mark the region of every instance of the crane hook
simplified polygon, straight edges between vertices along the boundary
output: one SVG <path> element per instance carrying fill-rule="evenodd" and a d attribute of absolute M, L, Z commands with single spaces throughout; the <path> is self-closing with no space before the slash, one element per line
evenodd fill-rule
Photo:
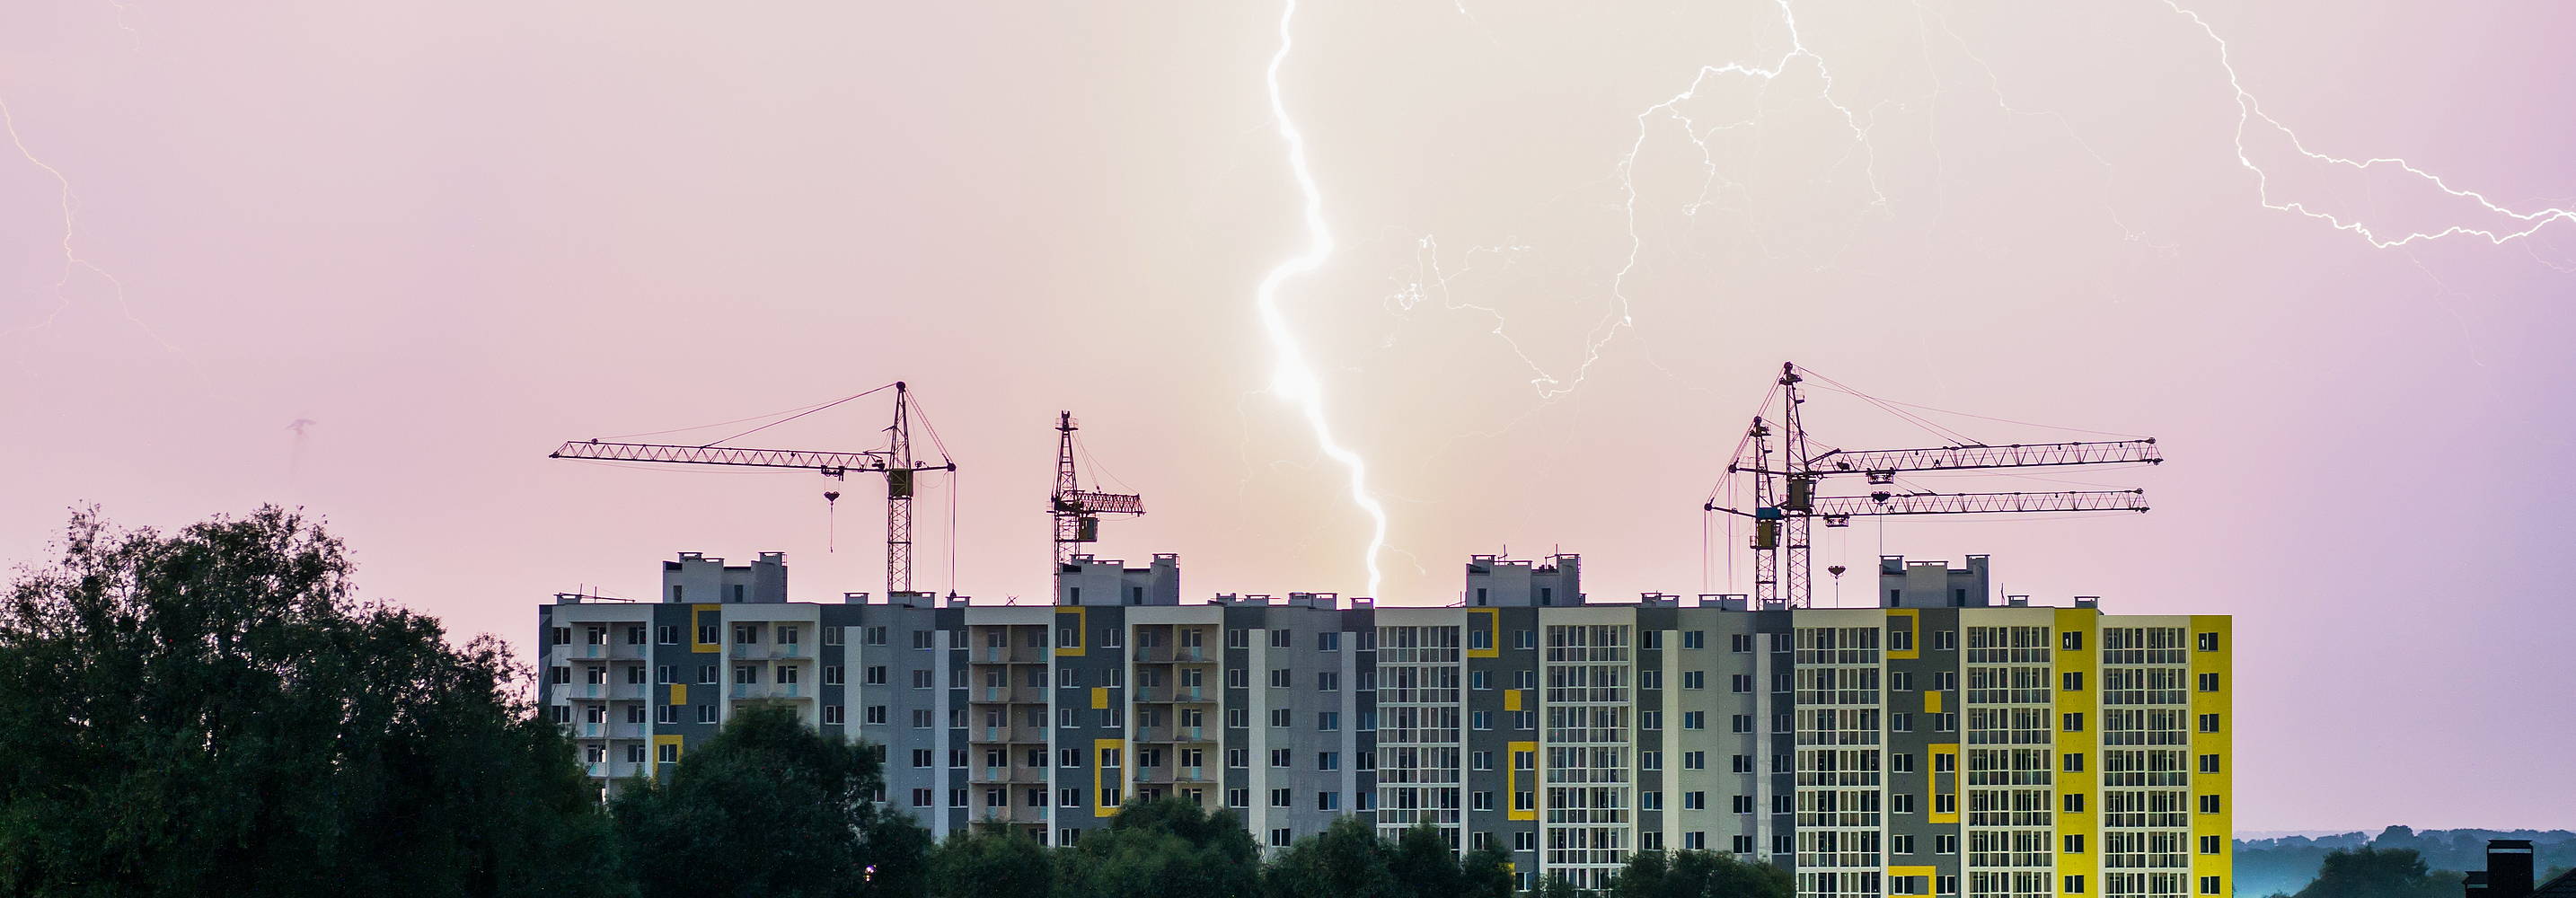
<path fill-rule="evenodd" d="M 836 552 L 836 503 L 841 494 L 837 491 L 827 491 L 822 494 L 827 502 L 827 552 Z"/>

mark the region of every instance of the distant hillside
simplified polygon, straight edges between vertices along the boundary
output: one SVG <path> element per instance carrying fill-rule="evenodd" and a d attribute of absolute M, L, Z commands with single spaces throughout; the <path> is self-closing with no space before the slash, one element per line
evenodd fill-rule
<path fill-rule="evenodd" d="M 2373 838 L 2357 832 L 2313 838 L 2303 837 L 2235 841 L 2235 893 L 2238 898 L 2257 898 L 2275 893 L 2294 894 L 2315 878 L 2328 851 L 2368 846 L 2381 849 L 2412 849 L 2421 853 L 2430 869 L 2459 871 L 2482 870 L 2485 866 L 2485 850 L 2488 839 L 2515 838 L 2533 841 L 2536 872 L 2576 866 L 2576 834 L 2566 830 L 2535 831 L 2529 830 L 2502 831 L 2470 829 L 2416 831 L 2404 826 L 2391 826 Z"/>

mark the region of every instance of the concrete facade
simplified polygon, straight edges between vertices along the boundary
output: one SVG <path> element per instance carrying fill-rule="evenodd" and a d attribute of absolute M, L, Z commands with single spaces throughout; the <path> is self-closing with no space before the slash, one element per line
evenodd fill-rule
<path fill-rule="evenodd" d="M 1107 825 L 1129 797 L 1178 797 L 1237 812 L 1261 844 L 1279 847 L 1354 813 L 1389 835 L 1425 822 L 1464 849 L 1490 844 L 1509 851 L 1525 883 L 1554 874 L 1595 889 L 1636 850 L 1706 850 L 1774 863 L 1794 873 L 1800 898 L 1903 896 L 2175 898 L 2229 894 L 2232 635 L 2226 615 L 2109 616 L 2089 597 L 2058 608 L 1988 595 L 1989 564 L 1881 560 L 1878 608 L 1749 608 L 1742 597 L 1646 595 L 1632 602 L 1594 603 L 1580 590 L 1580 558 L 1469 560 L 1458 605 L 1392 607 L 1325 594 L 1223 595 L 1184 604 L 1174 556 L 1140 567 L 1080 555 L 1064 569 L 1053 605 L 998 606 L 920 595 L 847 594 L 841 604 L 787 602 L 785 561 L 770 553 L 743 567 L 688 552 L 665 564 L 661 602 L 631 604 L 564 595 L 538 612 L 546 650 L 541 702 L 571 733 L 605 794 L 626 777 L 657 774 L 749 701 L 785 702 L 822 730 L 886 746 L 886 801 L 942 835 L 981 821 L 1005 822 L 1057 846 Z"/>

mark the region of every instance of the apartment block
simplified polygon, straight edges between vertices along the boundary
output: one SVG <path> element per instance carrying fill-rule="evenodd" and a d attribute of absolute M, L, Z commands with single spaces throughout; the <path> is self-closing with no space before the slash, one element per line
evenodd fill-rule
<path fill-rule="evenodd" d="M 2163 898 L 2230 893 L 2232 636 L 2226 615 L 2106 615 L 2091 597 L 2057 608 L 1990 593 L 1990 563 L 1880 559 L 1876 608 L 1751 607 L 1744 596 L 1647 594 L 1630 601 L 1595 602 L 1581 590 L 1581 558 L 1470 558 L 1455 604 L 1393 606 L 1317 592 L 1182 599 L 1177 557 L 1159 554 L 1143 567 L 1080 555 L 1062 569 L 1053 604 L 996 605 L 918 594 L 845 594 L 841 603 L 788 602 L 784 558 L 766 553 L 746 567 L 688 552 L 665 566 L 657 603 L 560 596 L 538 614 L 546 641 L 543 706 L 571 732 L 604 795 L 628 777 L 658 775 L 748 702 L 785 702 L 822 730 L 885 746 L 888 806 L 914 813 L 937 834 L 996 820 L 1060 846 L 1106 825 L 1129 798 L 1180 798 L 1236 812 L 1261 844 L 1278 847 L 1355 814 L 1389 835 L 1428 822 L 1463 850 L 1490 844 L 1510 852 L 1525 883 L 1553 874 L 1596 889 L 1637 850 L 1709 850 L 1792 871 L 1800 897 Z"/>

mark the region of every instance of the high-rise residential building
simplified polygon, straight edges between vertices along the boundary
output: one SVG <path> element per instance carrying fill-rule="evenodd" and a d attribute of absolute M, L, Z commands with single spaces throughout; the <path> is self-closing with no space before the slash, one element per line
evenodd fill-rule
<path fill-rule="evenodd" d="M 546 650 L 541 703 L 573 736 L 604 793 L 628 776 L 657 774 L 749 701 L 785 702 L 822 730 L 885 746 L 886 805 L 911 811 L 936 834 L 999 820 L 1051 845 L 1075 843 L 1132 798 L 1180 798 L 1236 812 L 1262 845 L 1281 846 L 1356 814 L 1389 835 L 1427 822 L 1464 850 L 1489 844 L 1509 852 L 1524 883 L 1552 874 L 1595 888 L 1639 850 L 1709 850 L 1772 863 L 1793 872 L 1800 898 L 1903 896 L 2176 898 L 2229 894 L 2231 619 L 2222 615 L 2105 615 L 2092 597 L 2057 608 L 1989 594 L 1989 562 L 1880 560 L 1875 608 L 1750 608 L 1742 595 L 1647 596 L 1597 603 L 1581 592 L 1579 558 L 1471 558 L 1455 605 L 1396 607 L 1319 592 L 1182 599 L 1177 558 L 1160 554 L 1144 567 L 1079 555 L 1061 571 L 1054 604 L 996 605 L 918 594 L 846 594 L 842 603 L 788 602 L 784 558 L 767 553 L 745 567 L 687 552 L 665 564 L 659 602 L 625 602 L 567 595 L 539 609 Z"/>

